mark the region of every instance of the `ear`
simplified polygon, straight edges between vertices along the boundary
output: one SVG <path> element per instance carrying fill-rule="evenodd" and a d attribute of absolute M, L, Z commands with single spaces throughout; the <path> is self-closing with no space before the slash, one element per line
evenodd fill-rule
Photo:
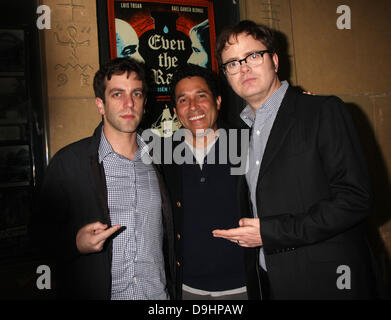
<path fill-rule="evenodd" d="M 216 99 L 216 106 L 217 110 L 220 110 L 221 104 L 221 100 L 222 102 L 221 96 L 218 96 Z"/>
<path fill-rule="evenodd" d="M 95 103 L 97 107 L 99 114 L 103 116 L 105 113 L 103 100 L 101 98 L 97 97 L 95 99 Z"/>
<path fill-rule="evenodd" d="M 173 109 L 174 113 L 176 116 L 177 117 L 178 117 L 177 114 L 175 106 Z"/>
<path fill-rule="evenodd" d="M 274 69 L 277 74 L 278 71 L 279 63 L 279 59 L 277 54 L 275 53 L 274 52 L 272 59 L 274 65 Z"/>

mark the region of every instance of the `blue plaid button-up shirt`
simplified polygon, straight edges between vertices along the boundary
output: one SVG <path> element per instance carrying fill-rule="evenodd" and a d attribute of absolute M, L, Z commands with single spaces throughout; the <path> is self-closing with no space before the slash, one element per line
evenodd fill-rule
<path fill-rule="evenodd" d="M 99 161 L 103 163 L 106 177 L 110 217 L 112 225 L 119 224 L 127 228 L 113 239 L 112 272 L 112 285 L 111 300 L 163 300 L 169 298 L 166 289 L 166 281 L 164 269 L 163 244 L 163 231 L 161 207 L 161 198 L 159 188 L 158 179 L 152 165 L 144 164 L 141 158 L 148 154 L 141 152 L 146 146 L 139 135 L 137 135 L 137 143 L 139 148 L 135 155 L 133 161 L 115 152 L 107 140 L 102 129 L 102 134 L 99 149 Z"/>

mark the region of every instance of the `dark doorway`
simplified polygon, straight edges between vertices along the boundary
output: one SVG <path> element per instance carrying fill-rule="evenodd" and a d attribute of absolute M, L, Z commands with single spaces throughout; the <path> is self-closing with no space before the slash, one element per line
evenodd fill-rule
<path fill-rule="evenodd" d="M 39 31 L 36 26 L 37 11 L 37 1 L 16 0 L 18 1 L 2 1 L 0 5 L 2 16 L 0 23 L 0 274 L 2 279 L 0 298 L 11 299 L 22 299 L 31 298 L 35 295 L 36 265 L 38 261 L 28 236 L 28 222 L 32 212 L 34 192 L 41 182 L 44 169 L 47 163 L 45 119 L 44 114 L 39 43 L 38 36 Z"/>

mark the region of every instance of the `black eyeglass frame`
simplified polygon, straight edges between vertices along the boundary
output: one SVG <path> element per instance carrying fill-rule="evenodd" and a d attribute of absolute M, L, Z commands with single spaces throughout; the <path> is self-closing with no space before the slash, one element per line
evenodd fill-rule
<path fill-rule="evenodd" d="M 235 60 L 237 59 L 229 61 L 220 65 L 220 66 L 225 72 L 230 73 L 228 72 L 227 72 L 226 65 L 235 61 L 239 62 L 240 67 L 241 66 L 243 61 L 245 61 L 247 65 L 247 58 L 256 53 L 260 54 L 262 58 L 265 53 L 274 54 L 274 52 L 270 50 L 258 50 L 260 51 L 255 51 L 249 54 L 245 57 L 243 59 Z"/>

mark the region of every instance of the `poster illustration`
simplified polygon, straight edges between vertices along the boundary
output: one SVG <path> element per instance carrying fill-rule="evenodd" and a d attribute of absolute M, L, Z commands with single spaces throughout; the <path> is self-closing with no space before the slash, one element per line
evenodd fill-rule
<path fill-rule="evenodd" d="M 187 1 L 183 0 L 166 1 L 162 0 L 148 1 L 136 0 L 130 1 L 108 0 L 108 19 L 110 43 L 110 52 L 111 58 L 128 56 L 144 63 L 149 77 L 150 89 L 147 104 L 146 126 L 151 128 L 153 132 L 160 136 L 169 137 L 181 126 L 176 118 L 173 109 L 174 105 L 170 97 L 171 92 L 170 83 L 176 69 L 185 63 L 193 63 L 213 70 L 217 70 L 217 64 L 214 58 L 214 47 L 215 35 L 213 6 L 210 1 L 202 0 Z"/>

